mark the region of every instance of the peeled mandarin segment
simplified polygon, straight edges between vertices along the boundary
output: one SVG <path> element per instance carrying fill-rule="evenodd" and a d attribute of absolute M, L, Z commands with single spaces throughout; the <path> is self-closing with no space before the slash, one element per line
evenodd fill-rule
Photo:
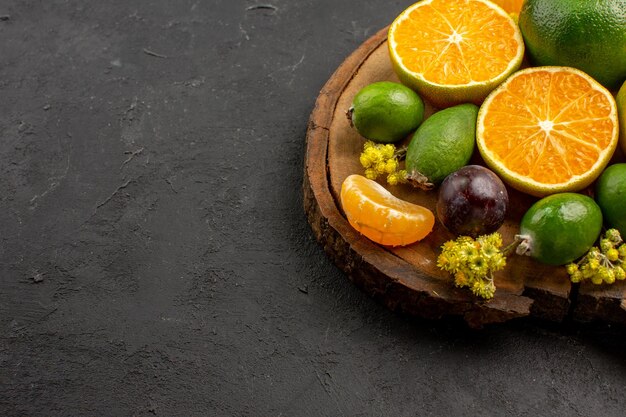
<path fill-rule="evenodd" d="M 440 108 L 464 102 L 479 103 L 492 90 L 521 65 L 524 51 L 524 43 L 518 26 L 506 12 L 488 0 L 422 0 L 409 7 L 396 18 L 390 27 L 388 37 L 391 61 L 400 80 L 418 91 Z"/>
<path fill-rule="evenodd" d="M 355 174 L 347 177 L 342 184 L 340 198 L 345 215 L 352 227 L 371 240 L 379 244 L 394 246 L 411 244 L 422 239 L 428 235 L 433 228 L 435 219 L 433 213 L 427 208 L 404 201 L 394 196 L 377 182 Z"/>
<path fill-rule="evenodd" d="M 617 145 L 618 128 L 616 106 L 612 95 L 596 81 L 580 71 L 565 67 L 537 67 L 519 71 L 488 96 L 479 112 L 477 134 L 478 147 L 488 165 L 500 174 L 513 187 L 538 196 L 564 191 L 574 191 L 586 187 L 598 176 L 611 157 Z"/>

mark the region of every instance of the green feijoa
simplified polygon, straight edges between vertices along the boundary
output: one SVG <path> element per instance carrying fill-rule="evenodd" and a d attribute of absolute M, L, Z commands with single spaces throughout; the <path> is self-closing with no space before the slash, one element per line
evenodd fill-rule
<path fill-rule="evenodd" d="M 596 182 L 595 193 L 595 199 L 602 211 L 605 224 L 608 228 L 614 228 L 618 229 L 622 237 L 626 240 L 626 163 L 618 163 L 612 165 L 605 169 Z"/>
<path fill-rule="evenodd" d="M 428 189 L 442 182 L 446 176 L 468 164 L 474 151 L 476 132 L 476 124 L 478 109 L 476 105 L 468 103 L 447 108 L 435 113 L 424 121 L 414 134 L 408 146 L 406 157 L 406 167 L 410 181 L 418 187 Z"/>
<path fill-rule="evenodd" d="M 347 112 L 348 119 L 357 131 L 364 137 L 373 141 L 383 143 L 392 143 L 404 139 L 419 126 L 423 119 L 424 113 L 424 103 L 417 93 L 404 85 L 394 82 L 382 81 L 370 84 L 364 87 L 355 95 L 351 106 Z"/>
<path fill-rule="evenodd" d="M 522 240 L 517 249 L 517 253 L 528 255 L 542 263 L 550 265 L 563 265 L 573 261 L 582 256 L 594 245 L 601 231 L 603 218 L 600 208 L 592 198 L 581 194 L 573 193 L 558 193 L 543 198 L 533 204 L 524 215 L 520 224 L 520 232 L 519 236 Z"/>

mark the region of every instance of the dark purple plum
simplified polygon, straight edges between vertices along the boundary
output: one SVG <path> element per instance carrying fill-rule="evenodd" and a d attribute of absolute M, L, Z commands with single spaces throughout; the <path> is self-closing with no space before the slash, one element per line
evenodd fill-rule
<path fill-rule="evenodd" d="M 503 183 L 495 173 L 485 167 L 477 165 L 468 165 L 452 173 L 445 178 L 440 187 L 436 209 L 437 215 L 442 224 L 451 232 L 457 235 L 465 235 L 474 237 L 495 232 L 503 224 L 509 201 L 507 191 Z"/>

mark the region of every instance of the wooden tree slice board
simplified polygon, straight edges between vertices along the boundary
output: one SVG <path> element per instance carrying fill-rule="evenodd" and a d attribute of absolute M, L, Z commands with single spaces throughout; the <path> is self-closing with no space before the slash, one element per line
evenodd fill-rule
<path fill-rule="evenodd" d="M 625 283 L 617 283 L 609 287 L 586 285 L 572 287 L 564 267 L 549 267 L 538 263 L 527 257 L 514 255 L 509 256 L 506 268 L 496 274 L 496 293 L 493 299 L 483 302 L 465 289 L 455 288 L 450 275 L 437 268 L 436 261 L 441 245 L 454 237 L 438 221 L 430 235 L 422 241 L 403 247 L 388 247 L 379 245 L 362 236 L 349 225 L 342 212 L 339 195 L 342 182 L 350 174 L 363 172 L 358 159 L 364 140 L 349 124 L 345 114 L 356 92 L 369 83 L 385 80 L 398 82 L 388 56 L 385 28 L 369 39 L 342 63 L 320 92 L 308 124 L 303 189 L 305 211 L 314 234 L 328 255 L 356 285 L 392 309 L 428 318 L 460 316 L 472 327 L 528 316 L 559 322 L 571 317 L 580 321 L 600 320 L 626 323 Z M 509 188 L 510 206 L 505 223 L 500 230 L 505 244 L 512 242 L 522 215 L 536 199 Z M 419 191 L 407 185 L 385 186 L 396 196 L 434 210 L 437 191 Z M 436 110 L 426 102 L 426 118 Z M 473 163 L 483 163 L 476 155 Z"/>

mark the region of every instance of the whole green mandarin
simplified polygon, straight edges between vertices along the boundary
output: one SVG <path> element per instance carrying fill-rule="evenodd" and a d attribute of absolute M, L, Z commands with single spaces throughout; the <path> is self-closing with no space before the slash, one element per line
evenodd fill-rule
<path fill-rule="evenodd" d="M 595 189 L 595 198 L 597 203 L 601 209 L 605 223 L 608 228 L 615 228 L 620 232 L 621 236 L 626 237 L 626 163 L 617 163 L 606 168 L 597 181 Z"/>
<path fill-rule="evenodd" d="M 362 88 L 355 96 L 347 114 L 352 124 L 362 136 L 373 141 L 383 143 L 393 143 L 403 139 L 420 125 L 424 116 L 424 103 L 418 94 L 409 88 L 401 84 L 387 81 L 382 81 L 370 84 Z"/>
<path fill-rule="evenodd" d="M 519 15 L 519 24 L 527 50 L 533 64 L 537 66 L 570 66 L 584 71 L 606 87 L 612 89 L 618 88 L 626 78 L 626 17 L 626 0 L 525 0 Z"/>
<path fill-rule="evenodd" d="M 526 254 L 542 263 L 550 265 L 564 265 L 582 256 L 593 246 L 600 234 L 603 221 L 601 209 L 592 198 L 581 194 L 573 193 L 557 193 L 541 199 L 534 203 L 523 216 L 520 225 L 520 237 L 524 240 L 518 248 L 518 253 Z"/>

